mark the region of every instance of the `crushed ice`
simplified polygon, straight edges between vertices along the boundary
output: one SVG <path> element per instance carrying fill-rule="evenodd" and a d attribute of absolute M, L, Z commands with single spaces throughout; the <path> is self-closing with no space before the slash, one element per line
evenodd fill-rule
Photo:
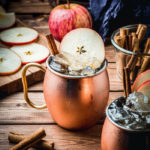
<path fill-rule="evenodd" d="M 126 100 L 125 97 L 121 97 L 117 99 L 109 105 L 108 110 L 108 114 L 111 119 L 118 124 L 128 129 L 142 130 L 143 129 L 150 129 L 150 103 L 149 99 L 142 94 L 143 93 L 138 92 L 134 92 L 133 94 L 132 92 Z"/>
<path fill-rule="evenodd" d="M 95 57 L 90 57 L 88 58 L 83 55 L 78 55 L 80 56 L 76 57 L 69 53 L 65 52 L 62 52 L 56 55 L 55 55 L 50 63 L 50 67 L 54 70 L 61 73 L 77 76 L 90 76 L 95 74 L 101 67 L 101 62 Z"/>

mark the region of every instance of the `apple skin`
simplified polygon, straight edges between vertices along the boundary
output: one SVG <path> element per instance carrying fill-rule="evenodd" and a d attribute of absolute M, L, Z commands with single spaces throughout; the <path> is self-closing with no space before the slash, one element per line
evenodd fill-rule
<path fill-rule="evenodd" d="M 149 98 L 150 101 L 150 80 L 149 80 L 147 81 L 146 81 L 143 83 L 138 87 L 137 92 L 141 92 L 146 96 Z"/>
<path fill-rule="evenodd" d="M 42 63 L 46 61 L 49 56 L 49 54 L 47 57 L 41 60 L 32 62 L 22 62 L 22 65 L 25 65 L 29 63 Z"/>
<path fill-rule="evenodd" d="M 0 72 L 0 76 L 4 76 L 13 74 L 20 70 L 20 69 L 22 65 L 22 62 L 19 67 L 15 70 L 11 72 L 1 73 Z"/>
<path fill-rule="evenodd" d="M 68 4 L 64 4 L 56 6 L 51 12 L 49 18 L 49 25 L 50 31 L 56 40 L 61 41 L 65 34 L 74 29 L 79 28 L 92 28 L 92 19 L 90 14 L 87 9 L 82 6 L 78 4 L 74 4 L 72 3 L 70 4 L 70 8 L 68 8 Z"/>
<path fill-rule="evenodd" d="M 9 29 L 9 28 L 13 27 L 16 23 L 16 18 L 13 24 L 12 24 L 8 27 L 1 28 L 0 26 L 0 31 L 3 30 Z"/>
<path fill-rule="evenodd" d="M 136 91 L 142 83 L 143 83 L 148 80 L 150 80 L 150 69 L 147 70 L 138 75 L 135 80 L 131 88 L 132 92 Z"/>

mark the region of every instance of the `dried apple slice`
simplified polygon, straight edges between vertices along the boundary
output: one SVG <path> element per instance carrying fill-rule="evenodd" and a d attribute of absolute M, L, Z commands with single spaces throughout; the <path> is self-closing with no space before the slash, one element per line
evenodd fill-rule
<path fill-rule="evenodd" d="M 139 86 L 143 83 L 148 80 L 150 80 L 150 69 L 147 70 L 142 73 L 138 75 L 133 84 L 131 90 L 132 88 L 132 92 L 137 90 Z"/>
<path fill-rule="evenodd" d="M 0 48 L 0 75 L 8 75 L 14 73 L 20 69 L 21 65 L 21 60 L 19 56 L 17 54 L 6 48 Z"/>
<path fill-rule="evenodd" d="M 15 17 L 15 13 L 11 12 L 13 13 L 10 13 L 0 12 L 0 29 L 6 29 L 12 27 L 15 23 L 16 18 Z"/>
<path fill-rule="evenodd" d="M 21 45 L 30 43 L 34 41 L 38 38 L 38 32 L 35 30 L 30 28 L 24 27 L 17 27 L 9 29 L 8 29 L 4 31 L 3 30 L 0 34 L 0 38 L 5 44 L 12 45 Z"/>
<path fill-rule="evenodd" d="M 102 39 L 98 33 L 91 29 L 85 28 L 80 28 L 73 30 L 66 34 L 63 39 L 60 46 L 60 51 L 63 51 L 71 54 L 75 57 L 81 59 L 83 64 L 87 64 L 89 60 L 89 58 L 95 58 L 99 61 L 100 65 L 103 61 L 105 57 L 105 53 L 103 40 Z"/>
<path fill-rule="evenodd" d="M 150 102 L 150 80 L 147 81 L 143 83 L 138 87 L 137 92 L 142 92 L 144 95 L 148 97 L 148 98 Z"/>
<path fill-rule="evenodd" d="M 35 62 L 40 63 L 45 61 L 49 55 L 49 51 L 45 46 L 35 43 L 31 43 L 31 44 L 16 46 L 11 47 L 11 50 L 15 52 L 21 57 L 23 65 L 24 64 L 26 64 L 31 62 Z"/>

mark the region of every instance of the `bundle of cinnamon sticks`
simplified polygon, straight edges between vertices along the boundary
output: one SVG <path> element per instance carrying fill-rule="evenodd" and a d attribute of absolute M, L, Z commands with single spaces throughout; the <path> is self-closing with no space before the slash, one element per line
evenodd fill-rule
<path fill-rule="evenodd" d="M 34 132 L 33 133 L 29 135 L 25 135 L 20 133 L 13 132 L 9 132 L 8 138 L 10 143 L 16 143 L 16 145 L 9 149 L 12 150 L 24 150 L 29 148 L 32 147 L 43 150 L 53 150 L 54 148 L 54 143 L 51 141 L 42 140 L 42 138 L 46 136 L 45 130 L 42 128 L 40 128 Z"/>
<path fill-rule="evenodd" d="M 123 52 L 119 54 L 119 67 L 122 68 L 122 74 L 124 86 L 125 95 L 128 96 L 128 95 L 131 91 L 131 83 L 133 83 L 138 74 L 139 74 L 148 69 L 150 65 L 150 56 L 141 56 L 142 53 L 145 53 L 150 54 L 150 38 L 147 39 L 145 43 L 143 49 L 144 37 L 145 35 L 147 30 L 147 26 L 142 24 L 139 24 L 137 29 L 136 32 L 132 32 L 130 33 L 128 28 L 120 28 L 120 34 L 116 36 L 114 36 L 114 40 L 116 43 L 116 44 L 125 49 L 136 53 L 136 55 L 128 55 L 124 53 Z"/>

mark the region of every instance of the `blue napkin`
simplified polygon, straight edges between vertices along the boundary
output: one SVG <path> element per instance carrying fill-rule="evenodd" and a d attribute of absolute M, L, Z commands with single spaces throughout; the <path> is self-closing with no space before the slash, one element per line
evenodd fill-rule
<path fill-rule="evenodd" d="M 110 36 L 113 31 L 118 28 L 125 25 L 133 24 L 137 23 L 150 24 L 150 0 L 90 0 L 89 3 L 89 9 L 91 13 L 93 20 L 93 28 L 98 32 L 99 32 L 103 39 L 106 40 L 106 36 Z"/>

